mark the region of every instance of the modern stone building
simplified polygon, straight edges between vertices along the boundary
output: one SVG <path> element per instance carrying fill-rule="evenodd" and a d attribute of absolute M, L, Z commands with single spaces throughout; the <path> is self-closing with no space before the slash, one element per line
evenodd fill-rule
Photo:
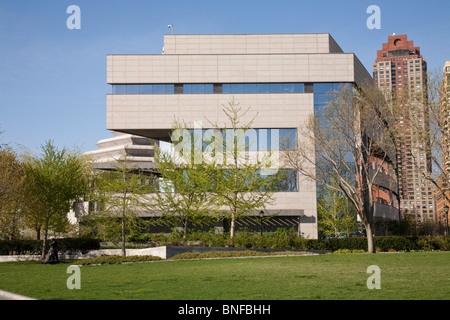
<path fill-rule="evenodd" d="M 135 168 L 143 172 L 153 172 L 155 167 L 154 160 L 154 145 L 158 143 L 155 140 L 140 136 L 112 131 L 113 137 L 101 140 L 96 143 L 99 149 L 84 153 L 83 155 L 90 158 L 93 162 L 93 169 L 109 170 L 113 170 L 115 161 L 120 160 L 127 159 L 130 167 Z"/>
<path fill-rule="evenodd" d="M 358 86 L 373 80 L 354 53 L 345 53 L 329 34 L 254 34 L 232 35 L 164 35 L 164 54 L 116 54 L 107 56 L 107 83 L 111 85 L 111 93 L 107 97 L 107 129 L 119 132 L 167 141 L 175 118 L 188 123 L 201 122 L 205 128 L 208 121 L 223 124 L 226 120 L 221 107 L 233 99 L 241 105 L 251 107 L 251 112 L 258 114 L 252 125 L 258 133 L 265 132 L 281 138 L 285 136 L 298 137 L 297 129 L 317 108 L 328 103 L 328 92 L 338 89 L 343 85 Z M 317 238 L 316 184 L 295 173 L 295 182 L 290 189 L 275 194 L 275 203 L 268 208 L 266 214 L 277 214 L 276 219 L 268 220 L 272 227 L 294 225 L 304 237 Z M 241 121 L 246 123 L 253 115 L 249 115 Z"/>
<path fill-rule="evenodd" d="M 388 43 L 383 43 L 382 50 L 377 50 L 377 58 L 373 64 L 373 76 L 379 88 L 385 91 L 387 99 L 391 102 L 395 109 L 396 123 L 399 140 L 397 151 L 398 178 L 400 195 L 400 206 L 402 214 L 412 214 L 416 222 L 435 222 L 435 209 L 434 188 L 431 182 L 424 180 L 422 172 L 428 175 L 431 171 L 431 153 L 423 143 L 419 141 L 418 132 L 426 130 L 429 124 L 423 102 L 426 98 L 423 94 L 426 89 L 427 71 L 427 63 L 421 54 L 420 47 L 415 47 L 413 41 L 409 41 L 406 35 L 394 35 L 388 36 Z"/>

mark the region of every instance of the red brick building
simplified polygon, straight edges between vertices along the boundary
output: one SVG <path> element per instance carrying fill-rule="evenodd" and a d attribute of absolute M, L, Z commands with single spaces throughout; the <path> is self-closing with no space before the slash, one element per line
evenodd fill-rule
<path fill-rule="evenodd" d="M 402 215 L 407 214 L 413 214 L 417 222 L 436 222 L 434 186 L 423 178 L 422 172 L 431 173 L 431 164 L 430 151 L 418 137 L 418 131 L 426 130 L 428 125 L 426 109 L 421 102 L 424 98 L 423 91 L 426 87 L 427 62 L 420 53 L 420 47 L 415 47 L 413 41 L 408 40 L 406 35 L 394 35 L 388 36 L 388 41 L 382 45 L 382 50 L 377 50 L 377 58 L 373 64 L 373 76 L 377 84 L 385 93 L 387 99 L 394 108 L 396 129 L 398 133 L 397 156 L 398 180 L 400 197 L 400 206 Z"/>

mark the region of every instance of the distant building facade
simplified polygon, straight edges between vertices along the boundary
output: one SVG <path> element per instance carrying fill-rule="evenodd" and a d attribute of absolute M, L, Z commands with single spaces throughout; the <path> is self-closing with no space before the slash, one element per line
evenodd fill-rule
<path fill-rule="evenodd" d="M 426 89 L 427 73 L 427 63 L 420 52 L 420 47 L 415 47 L 413 41 L 409 41 L 406 35 L 394 35 L 388 36 L 388 43 L 383 43 L 382 50 L 377 50 L 377 57 L 373 65 L 373 75 L 378 87 L 384 91 L 388 100 L 395 106 L 396 128 L 398 134 L 397 149 L 397 164 L 401 214 L 413 214 L 416 222 L 436 222 L 434 187 L 431 182 L 425 180 L 421 172 L 431 173 L 431 151 L 419 141 L 418 134 L 414 128 L 425 130 L 429 124 L 426 111 L 418 105 L 417 101 L 411 97 L 418 94 L 422 100 L 427 98 L 423 94 Z M 411 123 L 412 118 L 416 120 L 420 122 Z"/>

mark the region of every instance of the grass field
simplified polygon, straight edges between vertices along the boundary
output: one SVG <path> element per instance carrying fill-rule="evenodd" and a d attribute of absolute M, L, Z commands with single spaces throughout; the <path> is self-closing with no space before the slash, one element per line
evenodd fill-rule
<path fill-rule="evenodd" d="M 68 290 L 66 283 L 69 276 L 66 269 L 74 262 L 66 262 L 55 265 L 42 265 L 36 262 L 16 262 L 0 263 L 0 289 L 38 299 L 79 300 L 135 300 L 139 299 L 164 300 L 280 300 L 320 299 L 335 300 L 345 299 L 420 300 L 432 299 L 445 300 L 450 299 L 450 252 L 416 252 L 412 253 L 350 254 L 329 254 L 314 256 L 274 257 L 235 259 L 163 261 L 112 265 L 81 266 L 81 289 Z M 368 290 L 366 283 L 369 276 L 366 269 L 371 265 L 377 265 L 381 271 L 381 289 Z"/>

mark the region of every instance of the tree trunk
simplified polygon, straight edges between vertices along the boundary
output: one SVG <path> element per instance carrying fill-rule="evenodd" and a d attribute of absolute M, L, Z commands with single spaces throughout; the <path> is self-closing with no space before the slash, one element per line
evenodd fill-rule
<path fill-rule="evenodd" d="M 42 249 L 41 258 L 41 262 L 43 262 L 45 261 L 46 251 L 46 245 L 48 236 L 49 220 L 49 209 L 47 209 L 46 214 L 46 219 L 44 225 L 44 236 Z"/>
<path fill-rule="evenodd" d="M 230 238 L 234 238 L 235 234 L 235 215 L 233 212 L 231 216 L 230 231 Z"/>
<path fill-rule="evenodd" d="M 186 239 L 188 226 L 189 221 L 187 217 L 186 217 L 184 222 L 183 225 L 183 239 Z"/>
<path fill-rule="evenodd" d="M 125 219 L 126 218 L 122 217 L 121 225 L 122 233 L 122 256 L 126 256 L 125 241 Z"/>
<path fill-rule="evenodd" d="M 41 257 L 41 262 L 44 262 L 45 261 L 46 251 L 46 245 L 48 234 L 47 227 L 44 231 L 44 234 L 43 243 Z"/>
<path fill-rule="evenodd" d="M 367 253 L 375 253 L 374 247 L 374 243 L 372 229 L 370 223 L 367 223 L 365 226 L 366 230 L 367 242 L 368 248 Z"/>

